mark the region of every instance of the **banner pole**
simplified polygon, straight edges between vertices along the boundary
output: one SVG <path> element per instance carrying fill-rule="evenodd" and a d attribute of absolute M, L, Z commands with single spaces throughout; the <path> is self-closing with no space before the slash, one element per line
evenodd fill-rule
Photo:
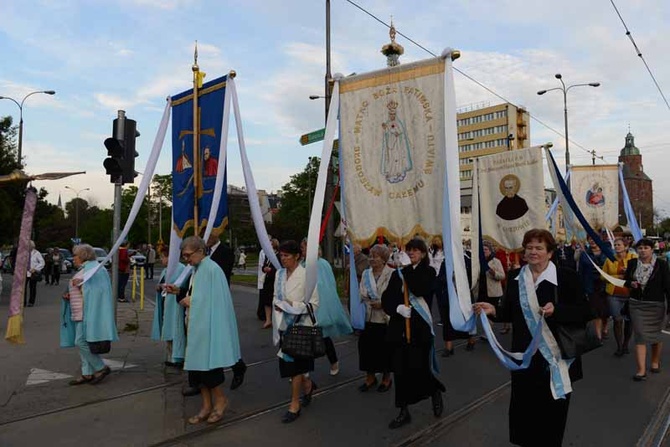
<path fill-rule="evenodd" d="M 200 137 L 199 133 L 200 131 L 198 99 L 201 77 L 197 60 L 198 55 L 197 48 L 197 40 L 194 55 L 194 63 L 192 67 L 193 77 L 193 164 L 193 169 L 194 191 L 195 195 L 194 204 L 194 235 L 198 236 L 199 231 L 198 200 L 200 196 Z"/>

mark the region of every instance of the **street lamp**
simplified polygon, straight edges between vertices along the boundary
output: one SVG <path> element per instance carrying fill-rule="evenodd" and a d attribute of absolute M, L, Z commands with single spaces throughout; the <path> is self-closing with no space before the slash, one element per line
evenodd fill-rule
<path fill-rule="evenodd" d="M 75 239 L 79 240 L 78 239 L 78 225 L 79 205 L 79 194 L 85 191 L 90 191 L 90 188 L 86 188 L 78 190 L 75 189 L 69 186 L 65 186 L 66 189 L 70 189 L 72 191 L 76 194 L 75 207 Z"/>
<path fill-rule="evenodd" d="M 597 82 L 574 84 L 566 87 L 566 85 L 564 82 L 560 73 L 555 75 L 555 78 L 559 80 L 561 84 L 561 87 L 551 88 L 552 89 L 541 90 L 536 93 L 539 95 L 543 95 L 548 92 L 556 90 L 559 90 L 563 92 L 564 106 L 564 115 L 565 137 L 565 148 L 566 174 L 570 163 L 569 147 L 568 126 L 567 96 L 567 92 L 572 88 L 582 86 L 599 87 L 601 83 Z"/>
<path fill-rule="evenodd" d="M 16 100 L 10 97 L 0 96 L 0 100 L 7 99 L 12 101 L 19 107 L 20 113 L 19 131 L 18 152 L 18 162 L 21 166 L 22 151 L 23 129 L 23 119 L 22 115 L 23 111 L 23 105 L 27 98 L 32 95 L 40 93 L 50 95 L 54 95 L 56 92 L 53 90 L 44 90 L 42 91 L 35 91 L 30 93 L 23 97 L 22 101 L 20 103 Z"/>

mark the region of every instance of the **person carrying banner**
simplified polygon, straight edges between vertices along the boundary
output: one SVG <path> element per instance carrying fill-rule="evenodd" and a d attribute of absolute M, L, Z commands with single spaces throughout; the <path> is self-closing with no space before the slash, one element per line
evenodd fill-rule
<path fill-rule="evenodd" d="M 661 373 L 661 367 L 662 331 L 664 327 L 670 302 L 670 271 L 667 262 L 654 254 L 654 241 L 644 238 L 636 243 L 638 258 L 629 261 L 624 277 L 627 286 L 631 290 L 629 302 L 630 310 L 630 315 L 635 336 L 637 372 L 632 379 L 636 381 L 642 381 L 647 378 L 646 365 L 647 343 L 651 344 L 651 361 L 650 372 L 655 373 Z"/>
<path fill-rule="evenodd" d="M 188 372 L 189 386 L 200 388 L 202 403 L 199 413 L 188 419 L 189 424 L 197 424 L 205 421 L 210 424 L 216 423 L 222 419 L 228 402 L 220 386 L 224 381 L 224 368 L 235 364 L 240 358 L 240 349 L 237 324 L 231 296 L 224 274 L 220 267 L 206 255 L 206 245 L 200 237 L 191 236 L 184 239 L 181 244 L 181 257 L 193 267 L 193 273 L 190 277 L 186 294 L 178 303 L 186 309 L 187 340 L 184 367 Z M 177 295 L 180 289 L 174 285 L 170 285 L 165 287 L 168 293 Z"/>
<path fill-rule="evenodd" d="M 538 350 L 533 356 L 529 368 L 511 371 L 511 400 L 509 410 L 509 437 L 511 443 L 520 446 L 561 446 L 565 429 L 573 383 L 583 377 L 581 357 L 563 361 L 554 335 L 557 326 L 561 324 L 585 324 L 591 317 L 588 301 L 585 298 L 579 277 L 574 270 L 555 266 L 551 259 L 557 248 L 556 241 L 549 231 L 542 229 L 534 229 L 524 233 L 523 244 L 527 265 L 518 270 L 510 271 L 507 289 L 501 304 L 497 306 L 484 302 L 478 302 L 473 307 L 477 314 L 483 312 L 495 321 L 512 321 L 512 352 L 524 352 L 532 340 L 531 329 L 537 327 L 538 314 L 542 315 L 546 322 Z"/>
<path fill-rule="evenodd" d="M 364 271 L 360 283 L 360 296 L 366 308 L 366 317 L 364 330 L 361 332 L 358 343 L 359 357 L 359 369 L 366 372 L 366 381 L 358 388 L 360 392 L 366 392 L 377 385 L 376 373 L 382 373 L 382 380 L 377 389 L 378 392 L 385 392 L 390 389 L 392 382 L 389 363 L 390 357 L 386 340 L 388 323 L 389 319 L 382 308 L 381 298 L 388 286 L 394 270 L 386 265 L 390 255 L 390 250 L 386 245 L 376 244 L 370 250 L 370 268 Z"/>
<path fill-rule="evenodd" d="M 281 347 L 281 339 L 283 333 L 294 324 L 299 324 L 303 326 L 313 326 L 311 319 L 307 316 L 308 312 L 307 305 L 311 306 L 314 312 L 318 312 L 319 302 L 318 288 L 316 288 L 306 304 L 305 299 L 305 289 L 306 273 L 305 269 L 300 263 L 300 247 L 296 241 L 288 240 L 279 245 L 279 258 L 283 268 L 278 270 L 275 278 L 273 308 L 273 343 Z M 279 369 L 281 378 L 290 378 L 291 384 L 291 401 L 288 409 L 282 418 L 282 423 L 291 423 L 298 419 L 301 413 L 301 407 L 306 407 L 311 403 L 312 395 L 317 388 L 317 384 L 309 378 L 309 372 L 314 370 L 314 358 L 293 358 L 283 353 L 281 349 L 276 353 L 279 358 Z"/>
<path fill-rule="evenodd" d="M 605 289 L 613 322 L 614 336 L 617 345 L 617 349 L 614 354 L 617 358 L 629 353 L 628 345 L 632 334 L 632 325 L 626 309 L 629 297 L 629 289 L 625 287 L 618 287 L 608 282 Z M 627 242 L 624 238 L 618 237 L 614 240 L 615 261 L 606 260 L 602 270 L 609 275 L 622 280 L 628 264 L 630 260 L 636 258 L 635 254 L 629 251 Z"/>
<path fill-rule="evenodd" d="M 426 243 L 421 239 L 416 238 L 409 241 L 405 248 L 412 264 L 394 272 L 384 293 L 381 298 L 384 311 L 390 318 L 387 333 L 387 340 L 391 354 L 391 369 L 394 373 L 395 389 L 395 406 L 400 409 L 399 415 L 390 422 L 389 428 L 396 429 L 411 422 L 411 416 L 408 410 L 409 405 L 431 398 L 434 417 L 440 417 L 443 411 L 442 393 L 446 391 L 444 386 L 437 377 L 437 362 L 435 356 L 432 318 L 424 298 L 433 291 L 433 284 L 436 275 L 429 263 Z M 403 283 L 407 286 L 411 306 L 406 305 Z"/>

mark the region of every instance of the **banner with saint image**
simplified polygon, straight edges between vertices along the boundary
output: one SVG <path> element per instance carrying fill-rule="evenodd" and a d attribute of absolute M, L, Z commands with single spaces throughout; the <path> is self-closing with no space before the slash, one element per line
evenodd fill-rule
<path fill-rule="evenodd" d="M 493 242 L 498 246 L 509 251 L 521 250 L 524 233 L 533 228 L 546 228 L 545 214 L 547 210 L 544 189 L 542 152 L 540 147 L 532 147 L 477 158 L 476 161 L 480 211 L 481 229 L 482 237 Z"/>
<path fill-rule="evenodd" d="M 570 188 L 572 195 L 580 210 L 593 229 L 600 230 L 606 228 L 613 229 L 618 226 L 619 187 L 618 170 L 618 165 L 587 165 L 585 166 L 571 166 Z"/>
<path fill-rule="evenodd" d="M 418 234 L 425 236 L 441 234 L 445 155 L 444 111 L 445 65 L 441 57 L 340 79 L 340 118 L 341 174 L 347 228 L 352 241 L 367 245 L 381 233 L 391 240 L 403 243 Z"/>

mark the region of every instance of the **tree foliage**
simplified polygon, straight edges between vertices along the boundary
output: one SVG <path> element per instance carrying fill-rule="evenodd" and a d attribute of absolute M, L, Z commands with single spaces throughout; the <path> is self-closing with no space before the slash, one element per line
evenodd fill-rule
<path fill-rule="evenodd" d="M 18 236 L 24 200 L 24 185 L 13 183 L 0 184 L 0 226 L 3 230 L 0 234 L 0 245 L 11 245 Z M 0 175 L 6 175 L 20 168 L 17 158 L 16 128 L 12 126 L 12 118 L 8 116 L 0 119 Z"/>

